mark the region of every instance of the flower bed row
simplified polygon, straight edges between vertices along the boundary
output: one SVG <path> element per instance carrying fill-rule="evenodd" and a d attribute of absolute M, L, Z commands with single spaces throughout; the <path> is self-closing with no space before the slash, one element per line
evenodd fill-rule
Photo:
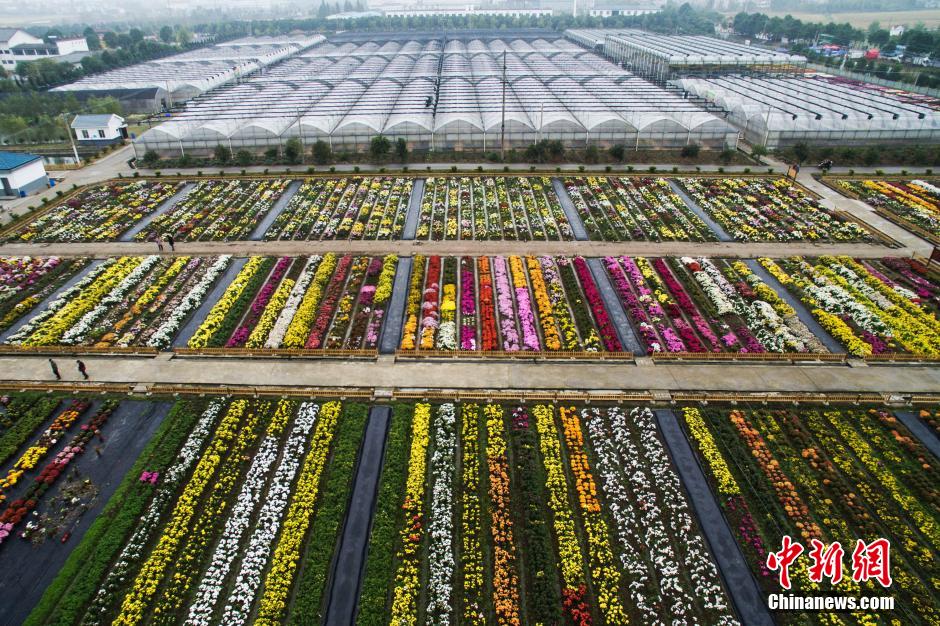
<path fill-rule="evenodd" d="M 604 262 L 613 285 L 648 352 L 826 352 L 825 348 L 800 319 L 795 311 L 741 261 L 710 260 L 706 258 L 653 259 L 622 257 L 605 257 Z"/>
<path fill-rule="evenodd" d="M 147 346 L 167 349 L 189 315 L 200 305 L 212 286 L 229 264 L 230 258 L 225 256 L 215 258 L 150 256 L 111 258 L 96 267 L 30 319 L 6 340 L 8 344 L 28 346 L 70 345 L 117 346 Z"/>
<path fill-rule="evenodd" d="M 297 601 L 292 590 L 310 575 L 315 562 L 323 580 L 330 560 L 311 557 L 311 553 L 332 552 L 332 545 L 308 546 L 309 530 L 319 517 L 320 486 L 330 479 L 334 437 L 343 437 L 344 449 L 351 448 L 339 402 L 215 400 L 210 401 L 195 421 L 185 412 L 175 413 L 168 419 L 188 421 L 184 437 L 177 437 L 155 472 L 145 471 L 138 490 L 145 494 L 143 501 L 132 498 L 108 507 L 120 523 L 114 533 L 106 531 L 109 554 L 81 580 L 90 597 L 68 607 L 56 606 L 54 610 L 71 612 L 69 621 L 86 624 L 109 622 L 117 624 L 160 623 L 286 623 Z M 344 490 L 348 490 L 351 459 L 343 463 Z M 123 515 L 123 506 L 133 507 L 134 518 Z M 345 502 L 349 492 L 337 495 Z"/>
<path fill-rule="evenodd" d="M 245 239 L 254 231 L 258 224 L 272 208 L 290 184 L 289 179 L 253 180 L 220 180 L 201 180 L 187 195 L 167 211 L 156 217 L 147 227 L 136 236 L 136 240 L 144 241 L 171 236 L 178 241 L 212 241 Z"/>
<path fill-rule="evenodd" d="M 662 178 L 649 178 L 580 177 L 564 179 L 564 185 L 591 238 L 611 241 L 634 240 L 657 241 L 715 241 L 717 237 L 674 191 L 667 180 Z"/>
<path fill-rule="evenodd" d="M 573 238 L 570 225 L 548 178 L 522 177 L 432 177 L 427 179 L 417 231 L 417 239 L 446 240 L 569 240 Z"/>
<path fill-rule="evenodd" d="M 937 286 L 927 278 L 925 268 L 910 260 L 887 258 L 880 261 L 857 261 L 848 257 L 827 257 L 815 259 L 794 258 L 785 260 L 760 259 L 761 264 L 800 299 L 824 328 L 852 354 L 856 356 L 896 352 L 911 353 L 931 357 L 940 355 L 940 322 L 937 318 Z"/>
<path fill-rule="evenodd" d="M 683 409 L 685 425 L 715 493 L 752 568 L 765 593 L 782 593 L 779 575 L 767 557 L 780 550 L 784 534 L 802 543 L 806 552 L 788 568 L 792 594 L 807 596 L 890 595 L 896 599 L 892 616 L 902 623 L 936 623 L 940 618 L 935 587 L 936 553 L 940 545 L 937 485 L 940 481 L 940 464 L 890 413 L 879 409 L 832 410 L 828 409 L 757 410 Z M 859 539 L 867 544 L 881 538 L 890 540 L 890 562 L 887 567 L 894 584 L 887 590 L 873 580 L 852 579 L 859 566 L 854 556 Z M 809 576 L 809 553 L 815 539 L 827 547 L 837 540 L 843 549 L 843 578 L 837 584 L 826 578 L 814 581 Z M 877 616 L 869 612 L 833 615 L 825 612 L 779 612 L 774 615 L 787 623 L 836 623 L 845 618 L 864 624 L 878 624 Z"/>
<path fill-rule="evenodd" d="M 0 257 L 0 331 L 4 331 L 50 295 L 86 264 L 85 259 L 61 259 L 57 257 Z"/>
<path fill-rule="evenodd" d="M 720 579 L 648 409 L 583 409 L 545 405 L 509 410 L 499 405 L 418 405 L 414 407 L 410 456 L 396 461 L 407 469 L 407 487 L 399 497 L 398 535 L 394 576 L 388 580 L 389 622 L 395 624 L 453 621 L 459 611 L 460 623 L 487 624 L 552 623 L 687 623 L 736 624 Z"/>
<path fill-rule="evenodd" d="M 251 257 L 188 341 L 189 348 L 222 347 L 336 349 L 372 349 L 376 347 L 386 308 L 390 299 L 397 263 L 397 256 L 375 257 L 346 255 L 340 256 L 330 253 L 323 256 L 299 257 Z"/>
<path fill-rule="evenodd" d="M 305 181 L 264 235 L 265 240 L 329 240 L 333 239 L 376 240 L 400 238 L 406 218 L 413 182 L 411 178 L 377 177 L 325 178 Z"/>
<path fill-rule="evenodd" d="M 414 258 L 401 345 L 402 350 L 540 351 L 619 351 L 623 349 L 584 258 L 518 256 L 502 257 L 424 257 L 419 255 Z"/>
<path fill-rule="evenodd" d="M 179 190 L 184 184 L 146 181 L 118 182 L 89 188 L 51 209 L 40 217 L 28 223 L 13 233 L 9 240 L 48 242 L 108 241 L 115 240 L 137 222 L 153 212 Z"/>
<path fill-rule="evenodd" d="M 871 234 L 855 221 L 848 220 L 826 208 L 787 179 L 699 178 L 679 178 L 676 182 L 730 235 L 738 241 L 770 241 L 869 242 L 874 240 Z"/>
<path fill-rule="evenodd" d="M 857 196 L 875 208 L 887 213 L 896 221 L 913 225 L 926 231 L 940 240 L 940 187 L 936 186 L 936 180 L 889 181 L 867 179 L 869 180 L 838 180 L 837 184 L 839 188 Z"/>

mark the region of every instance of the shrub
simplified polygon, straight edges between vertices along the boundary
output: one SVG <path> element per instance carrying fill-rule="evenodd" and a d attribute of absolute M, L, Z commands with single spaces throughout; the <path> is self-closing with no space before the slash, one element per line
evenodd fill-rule
<path fill-rule="evenodd" d="M 288 162 L 292 164 L 295 164 L 299 162 L 303 152 L 302 146 L 298 138 L 291 138 L 286 143 L 284 149 L 284 155 Z"/>
<path fill-rule="evenodd" d="M 221 144 L 217 144 L 213 152 L 214 158 L 218 163 L 225 165 L 230 161 L 232 157 L 232 153 L 230 149 L 226 146 Z"/>
<path fill-rule="evenodd" d="M 252 164 L 253 158 L 252 154 L 246 150 L 240 150 L 235 154 L 235 159 L 237 164 L 244 167 Z"/>
<path fill-rule="evenodd" d="M 693 143 L 691 143 L 684 146 L 681 150 L 681 156 L 684 158 L 695 158 L 699 155 L 700 151 L 700 145 Z"/>
<path fill-rule="evenodd" d="M 322 165 L 327 164 L 332 158 L 332 150 L 327 142 L 321 140 L 317 140 L 312 147 L 312 155 L 315 163 Z"/>

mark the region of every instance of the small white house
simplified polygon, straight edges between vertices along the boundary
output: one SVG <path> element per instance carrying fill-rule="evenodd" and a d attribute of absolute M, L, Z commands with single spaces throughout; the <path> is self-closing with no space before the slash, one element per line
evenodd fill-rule
<path fill-rule="evenodd" d="M 48 185 L 48 181 L 42 158 L 37 155 L 13 152 L 0 152 L 0 194 L 9 197 L 23 196 L 46 189 Z"/>
<path fill-rule="evenodd" d="M 87 145 L 102 145 L 116 143 L 127 137 L 127 128 L 124 118 L 114 114 L 99 114 L 95 115 L 78 115 L 72 120 L 71 127 L 75 133 L 76 139 L 81 143 Z"/>

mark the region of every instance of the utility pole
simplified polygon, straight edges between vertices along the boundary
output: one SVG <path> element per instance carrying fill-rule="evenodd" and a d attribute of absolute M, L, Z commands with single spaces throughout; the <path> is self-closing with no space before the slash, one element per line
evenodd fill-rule
<path fill-rule="evenodd" d="M 297 123 L 300 140 L 301 150 L 301 164 L 304 164 L 305 158 L 305 147 L 304 142 L 303 129 L 301 121 L 301 113 L 299 109 L 296 109 L 297 117 Z"/>
<path fill-rule="evenodd" d="M 65 115 L 63 115 L 62 118 L 69 138 L 76 164 L 77 165 L 81 165 L 81 160 L 78 154 L 74 139 L 74 135 L 72 130 L 69 125 L 67 119 Z"/>
<path fill-rule="evenodd" d="M 503 59 L 502 86 L 502 111 L 500 137 L 501 137 L 501 159 L 505 161 L 505 129 L 506 107 L 506 91 L 507 87 L 506 80 L 507 69 L 506 60 L 506 50 L 504 50 Z"/>

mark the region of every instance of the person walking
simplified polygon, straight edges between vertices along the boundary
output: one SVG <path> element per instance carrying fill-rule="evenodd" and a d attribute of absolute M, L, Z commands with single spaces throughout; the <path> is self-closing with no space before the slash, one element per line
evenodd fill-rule
<path fill-rule="evenodd" d="M 174 243 L 174 239 L 172 235 L 168 235 L 166 238 L 166 241 L 169 246 L 171 251 L 175 251 Z"/>
<path fill-rule="evenodd" d="M 164 252 L 164 248 L 163 243 L 161 239 L 157 238 L 156 241 L 159 253 L 163 253 Z"/>
<path fill-rule="evenodd" d="M 53 359 L 49 358 L 48 361 L 50 365 L 53 374 L 57 380 L 61 380 L 61 376 L 58 367 L 56 363 Z"/>
<path fill-rule="evenodd" d="M 87 371 L 86 366 L 82 360 L 76 360 L 78 370 L 86 381 L 89 377 Z"/>

